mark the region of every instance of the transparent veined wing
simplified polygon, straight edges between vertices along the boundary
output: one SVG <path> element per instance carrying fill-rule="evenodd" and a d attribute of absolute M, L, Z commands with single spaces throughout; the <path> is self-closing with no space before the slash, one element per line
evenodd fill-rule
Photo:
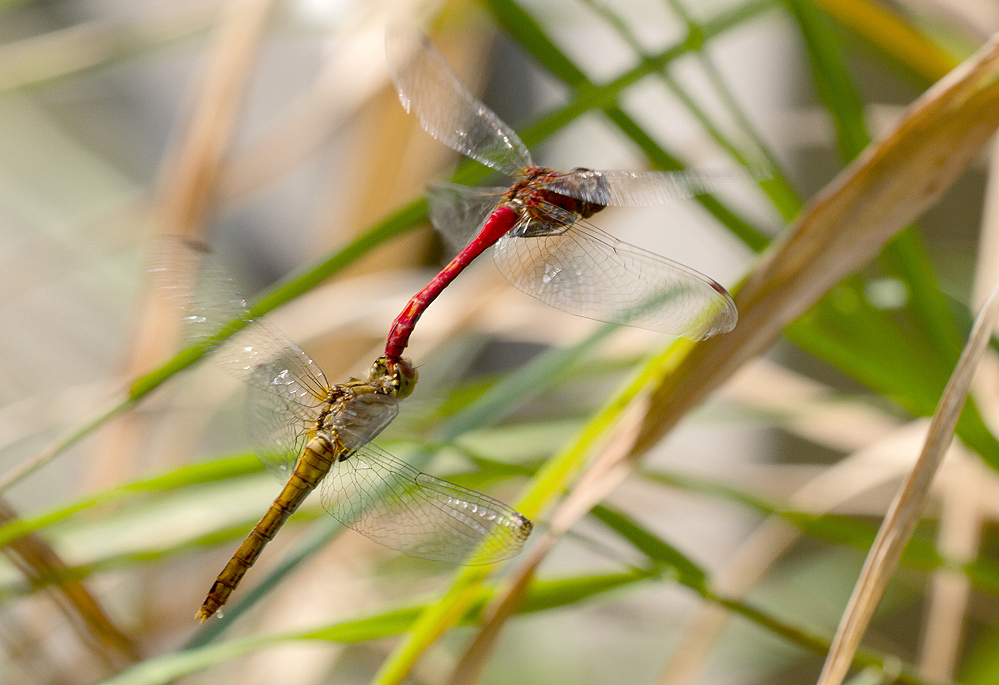
<path fill-rule="evenodd" d="M 282 481 L 286 480 L 308 441 L 316 431 L 317 412 L 315 408 L 305 407 L 296 398 L 263 390 L 260 383 L 250 383 L 249 394 L 248 426 L 256 453 L 266 467 Z M 373 439 L 392 422 L 398 413 L 398 401 L 391 396 L 366 392 L 348 401 L 330 421 L 347 449 L 357 449 Z"/>
<path fill-rule="evenodd" d="M 318 411 L 317 407 L 309 407 L 280 394 L 264 391 L 259 383 L 251 383 L 247 389 L 246 424 L 248 433 L 251 437 L 253 451 L 269 471 L 282 482 L 287 480 L 313 429 Z"/>
<path fill-rule="evenodd" d="M 240 319 L 249 322 L 248 326 L 225 341 L 212 353 L 213 361 L 222 368 L 240 378 L 284 394 L 293 394 L 305 403 L 315 406 L 314 401 L 324 399 L 329 385 L 321 369 L 300 347 L 266 321 L 250 319 L 247 303 L 228 274 L 204 243 L 177 236 L 160 236 L 154 247 L 154 278 L 173 303 L 182 313 L 184 338 L 188 344 L 207 340 L 231 322 Z M 273 375 L 269 378 L 259 370 L 266 366 Z"/>
<path fill-rule="evenodd" d="M 441 235 L 447 247 L 452 254 L 456 254 L 470 242 L 478 233 L 482 226 L 505 192 L 506 188 L 481 188 L 449 183 L 438 183 L 430 186 L 428 190 L 428 215 L 433 226 Z"/>
<path fill-rule="evenodd" d="M 512 508 L 485 495 L 424 473 L 371 444 L 357 448 L 345 459 L 333 465 L 322 486 L 322 503 L 329 513 L 346 526 L 387 547 L 415 557 L 465 564 L 482 564 L 495 562 L 517 554 L 531 532 L 532 523 Z"/>
<path fill-rule="evenodd" d="M 398 401 L 393 397 L 385 394 L 368 392 L 357 396 L 346 402 L 332 418 L 331 425 L 340 437 L 343 445 L 351 450 L 359 449 L 375 438 L 398 415 Z"/>
<path fill-rule="evenodd" d="M 395 26 L 387 32 L 386 52 L 390 72 L 404 109 L 417 116 L 422 127 L 433 137 L 458 152 L 512 177 L 533 164 L 529 152 L 516 133 L 467 90 L 438 51 L 422 33 Z"/>
<path fill-rule="evenodd" d="M 561 222 L 560 231 L 548 233 L 518 226 L 498 241 L 494 249 L 494 260 L 501 273 L 519 289 L 549 305 L 572 314 L 607 322 L 623 324 L 698 340 L 731 330 L 737 322 L 737 310 L 728 292 L 712 279 L 682 264 L 613 238 L 594 226 L 557 207 L 547 205 L 542 224 Z"/>
<path fill-rule="evenodd" d="M 538 179 L 538 185 L 567 196 L 606 206 L 655 206 L 712 192 L 744 182 L 753 178 L 740 169 L 653 171 L 595 170 L 580 169 L 546 179 Z"/>
<path fill-rule="evenodd" d="M 246 302 L 229 276 L 203 243 L 175 236 L 163 236 L 155 246 L 154 268 L 156 279 L 182 313 L 184 336 L 188 344 L 208 339 L 238 317 L 250 322 L 248 326 L 219 345 L 209 357 L 219 367 L 241 379 L 249 385 L 247 416 L 250 432 L 264 464 L 279 476 L 286 477 L 304 443 L 304 435 L 328 395 L 329 385 L 322 371 L 309 355 L 266 321 L 250 320 Z"/>
<path fill-rule="evenodd" d="M 182 313 L 183 337 L 188 344 L 204 341 L 220 331 L 223 326 L 236 319 L 247 319 L 249 314 L 247 303 L 223 268 L 215 260 L 209 247 L 201 241 L 173 235 L 165 235 L 156 237 L 152 245 L 152 261 L 151 272 L 158 288 L 165 293 L 170 303 Z"/>

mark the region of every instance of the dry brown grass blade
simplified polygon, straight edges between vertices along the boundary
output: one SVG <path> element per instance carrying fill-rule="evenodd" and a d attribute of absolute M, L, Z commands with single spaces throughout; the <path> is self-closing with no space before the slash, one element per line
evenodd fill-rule
<path fill-rule="evenodd" d="M 950 478 L 943 478 L 937 547 L 945 558 L 961 563 L 969 563 L 978 557 L 983 527 L 987 521 L 986 502 L 996 480 L 996 474 L 974 455 L 961 450 L 951 449 Z M 943 680 L 953 679 L 963 650 L 964 629 L 972 596 L 971 584 L 967 575 L 957 568 L 940 568 L 934 572 L 931 580 L 920 647 L 920 667 L 927 676 Z"/>
<path fill-rule="evenodd" d="M 629 458 L 629 449 L 637 435 L 642 414 L 642 402 L 637 402 L 630 413 L 626 416 L 608 444 L 592 462 L 554 512 L 548 530 L 532 547 L 529 554 L 515 569 L 504 592 L 496 594 L 496 598 L 487 611 L 486 619 L 473 641 L 466 649 L 447 682 L 451 685 L 468 685 L 478 681 L 502 627 L 521 603 L 539 565 L 561 537 L 566 532 L 623 481 L 632 470 L 635 462 Z"/>
<path fill-rule="evenodd" d="M 83 23 L 0 46 L 0 93 L 38 86 L 52 81 L 71 77 L 87 70 L 109 65 L 116 61 L 157 49 L 185 39 L 206 29 L 217 10 L 216 4 L 199 1 L 164 3 L 135 18 L 123 12 L 124 17 Z"/>
<path fill-rule="evenodd" d="M 872 258 L 890 238 L 934 203 L 964 170 L 999 125 L 999 37 L 993 36 L 980 50 L 921 96 L 892 130 L 869 148 L 807 207 L 784 239 L 771 248 L 735 296 L 741 318 L 735 331 L 699 344 L 655 393 L 635 452 L 644 451 L 663 437 L 687 411 L 749 359 L 767 347 L 785 327 L 842 278 Z"/>
<path fill-rule="evenodd" d="M 841 510 L 843 505 L 870 491 L 898 481 L 911 466 L 912 459 L 905 461 L 898 456 L 914 453 L 925 436 L 925 423 L 921 418 L 904 426 L 896 419 L 862 402 L 836 402 L 831 404 L 832 416 L 817 400 L 832 395 L 832 389 L 764 359 L 756 359 L 742 368 L 725 390 L 727 399 L 761 410 L 781 412 L 794 408 L 815 407 L 785 425 L 785 430 L 828 448 L 848 451 L 846 456 L 785 494 L 779 495 L 790 509 L 818 515 Z M 771 515 L 745 536 L 737 548 L 713 574 L 712 587 L 718 595 L 733 599 L 744 598 L 803 535 L 803 531 L 778 515 Z M 693 685 L 702 681 L 704 670 L 719 636 L 732 615 L 718 604 L 702 600 L 696 610 L 687 616 L 658 680 L 659 685 Z"/>
<path fill-rule="evenodd" d="M 945 557 L 959 563 L 972 561 L 978 557 L 982 542 L 983 527 L 989 518 L 988 507 L 999 476 L 974 455 L 953 449 L 949 462 L 952 477 L 943 479 L 936 546 Z M 946 567 L 935 570 L 930 582 L 921 638 L 919 664 L 925 675 L 942 679 L 952 678 L 964 647 L 964 629 L 973 595 L 968 576 L 955 568 Z M 971 299 L 979 307 L 995 283 L 999 283 L 999 144 L 993 140 L 990 152 L 987 183 Z M 999 423 L 999 397 L 994 379 L 999 371 L 999 357 L 989 349 L 980 363 L 980 370 L 973 385 L 973 394 L 987 424 L 995 431 Z"/>
<path fill-rule="evenodd" d="M 161 166 L 157 199 L 152 209 L 154 232 L 181 235 L 200 234 L 215 199 L 224 159 L 241 112 L 246 91 L 268 22 L 277 4 L 277 0 L 235 0 L 228 3 L 221 12 L 209 59 L 194 101 L 189 120 Z M 137 309 L 136 333 L 121 371 L 127 377 L 135 376 L 166 356 L 174 344 L 174 312 L 150 285 Z M 89 485 L 94 488 L 119 480 L 144 439 L 145 429 L 137 418 L 131 416 L 112 426 L 95 455 L 88 473 Z"/>
<path fill-rule="evenodd" d="M 174 151 L 173 157 L 166 159 L 160 176 L 159 228 L 162 232 L 186 235 L 198 230 L 214 199 L 223 161 L 242 108 L 247 87 L 267 24 L 278 0 L 243 1 L 229 2 L 223 11 L 214 53 L 199 87 L 199 94 L 184 133 Z"/>
<path fill-rule="evenodd" d="M 5 553 L 32 584 L 39 587 L 51 587 L 58 607 L 69 619 L 84 645 L 99 659 L 115 669 L 140 659 L 138 650 L 129 638 L 113 624 L 102 607 L 81 582 L 68 579 L 69 573 L 66 565 L 49 545 L 37 535 L 29 532 L 3 549 Z M 4 500 L 0 498 L 0 524 L 5 524 L 18 519 L 17 512 Z"/>
<path fill-rule="evenodd" d="M 396 129 L 410 131 L 415 128 L 398 104 L 395 92 L 391 87 L 384 55 L 385 25 L 392 24 L 424 26 L 440 13 L 442 2 L 438 0 L 420 0 L 401 3 L 358 3 L 339 13 L 335 35 L 336 50 L 330 51 L 310 87 L 288 102 L 259 135 L 234 152 L 223 171 L 220 194 L 224 203 L 236 202 L 290 172 L 312 155 L 343 125 L 353 119 L 363 127 L 369 126 L 367 119 L 373 115 L 377 122 L 370 133 L 351 134 L 354 145 L 368 152 Z M 433 166 L 445 154 L 435 142 L 417 155 L 408 151 L 409 141 L 402 145 L 391 139 L 393 158 L 391 165 L 366 163 L 363 159 L 351 159 L 379 169 L 380 175 L 399 164 L 398 157 L 426 159 L 421 165 Z M 385 125 L 378 104 L 372 112 L 372 101 L 390 90 L 391 114 L 407 125 Z M 455 60 L 465 72 L 482 74 L 484 69 L 476 69 L 485 51 L 480 41 L 475 48 L 478 54 L 466 54 Z M 425 182 L 428 174 L 423 172 L 419 182 Z M 406 194 L 397 194 L 393 201 Z"/>
<path fill-rule="evenodd" d="M 818 685 L 836 685 L 842 681 L 849 669 L 853 655 L 922 512 L 933 479 L 953 438 L 954 431 L 979 363 L 999 320 L 999 287 L 988 298 L 976 320 L 968 342 L 948 383 L 932 420 L 927 438 L 917 463 L 898 492 L 875 539 L 838 628 L 818 681 Z"/>

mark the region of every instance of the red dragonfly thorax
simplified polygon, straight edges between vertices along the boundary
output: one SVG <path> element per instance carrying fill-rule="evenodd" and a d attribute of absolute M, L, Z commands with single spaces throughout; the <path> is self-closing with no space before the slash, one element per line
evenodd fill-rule
<path fill-rule="evenodd" d="M 564 194 L 545 188 L 545 182 L 566 175 L 549 168 L 536 166 L 527 169 L 522 179 L 509 190 L 505 197 L 518 206 L 523 207 L 537 219 L 542 219 L 543 210 L 539 204 L 544 203 L 558 207 L 580 218 L 588 218 L 600 210 L 606 208 L 606 204 L 582 199 Z M 589 197 L 608 197 L 607 182 L 597 174 L 591 174 L 578 182 L 579 194 Z M 583 172 L 591 170 L 576 167 L 572 172 Z"/>

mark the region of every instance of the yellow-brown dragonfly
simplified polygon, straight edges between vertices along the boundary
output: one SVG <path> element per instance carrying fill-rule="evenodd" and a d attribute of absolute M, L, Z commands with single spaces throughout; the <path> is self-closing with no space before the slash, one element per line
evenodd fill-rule
<path fill-rule="evenodd" d="M 222 367 L 239 376 L 249 385 L 249 423 L 259 458 L 287 484 L 216 579 L 196 617 L 203 622 L 220 609 L 266 545 L 312 490 L 322 483 L 321 500 L 326 510 L 344 525 L 385 546 L 416 557 L 466 564 L 492 563 L 517 554 L 532 530 L 532 521 L 497 500 L 417 470 L 370 443 L 398 414 L 397 400 L 410 395 L 418 377 L 408 360 L 378 357 L 365 378 L 332 385 L 308 354 L 265 321 L 256 320 L 211 354 Z M 171 292 L 183 310 L 188 340 L 204 340 L 233 319 L 250 317 L 246 302 L 203 246 L 188 241 L 166 239 L 157 263 L 161 284 Z"/>

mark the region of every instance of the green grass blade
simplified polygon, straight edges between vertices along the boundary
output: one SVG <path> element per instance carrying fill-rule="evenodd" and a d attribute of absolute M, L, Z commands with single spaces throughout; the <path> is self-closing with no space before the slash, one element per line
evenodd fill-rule
<path fill-rule="evenodd" d="M 688 40 L 658 54 L 645 59 L 635 68 L 604 86 L 594 86 L 586 76 L 557 46 L 538 23 L 518 4 L 511 0 L 489 0 L 487 6 L 497 22 L 531 54 L 538 62 L 575 91 L 578 101 L 603 109 L 608 118 L 633 140 L 655 167 L 665 170 L 678 170 L 685 167 L 676 156 L 669 153 L 654 141 L 633 119 L 617 106 L 616 96 L 627 87 L 647 76 L 659 73 L 667 64 L 683 54 L 699 49 L 701 39 L 706 39 L 738 25 L 771 6 L 770 2 L 746 3 L 703 24 L 704 33 L 696 40 Z M 759 251 L 768 242 L 763 232 L 711 195 L 699 195 L 694 199 L 748 245 Z M 592 102 L 596 93 L 600 93 L 600 103 Z"/>
<path fill-rule="evenodd" d="M 747 602 L 718 595 L 710 589 L 703 573 L 697 566 L 665 541 L 626 517 L 606 509 L 593 512 L 647 557 L 649 561 L 658 567 L 665 565 L 677 582 L 692 590 L 705 600 L 716 604 L 793 644 L 821 655 L 829 649 L 832 638 L 779 619 Z M 854 668 L 874 667 L 883 670 L 888 663 L 893 673 L 898 672 L 896 682 L 925 683 L 919 674 L 919 669 L 873 650 L 865 650 L 856 652 L 852 664 Z"/>
<path fill-rule="evenodd" d="M 837 133 L 837 139 L 842 159 L 852 159 L 871 142 L 864 122 L 864 103 L 853 85 L 845 64 L 842 59 L 842 47 L 831 33 L 823 17 L 812 3 L 801 0 L 787 0 L 788 8 L 797 22 L 809 54 L 813 75 L 813 79 L 819 99 L 829 112 Z"/>
<path fill-rule="evenodd" d="M 192 485 L 222 481 L 262 470 L 258 460 L 251 456 L 239 456 L 195 465 L 186 466 L 79 498 L 67 504 L 62 504 L 44 512 L 10 522 L 0 527 L 0 548 L 25 535 L 62 521 L 86 509 L 140 493 L 168 492 Z"/>
<path fill-rule="evenodd" d="M 650 560 L 658 564 L 665 564 L 675 569 L 682 583 L 690 587 L 699 587 L 706 591 L 708 584 L 707 574 L 704 570 L 675 548 L 635 523 L 632 519 L 613 509 L 599 504 L 591 512 L 593 516 L 630 543 Z"/>
<path fill-rule="evenodd" d="M 816 89 L 835 126 L 842 159 L 847 163 L 857 157 L 871 141 L 866 120 L 863 101 L 850 75 L 843 57 L 843 46 L 814 4 L 801 0 L 789 0 L 788 4 L 801 30 L 810 57 Z M 920 332 L 935 343 L 940 352 L 955 361 L 962 347 L 962 341 L 918 233 L 912 226 L 887 243 L 883 251 L 883 258 L 887 265 L 905 284 L 910 295 L 907 307 L 920 327 Z"/>
<path fill-rule="evenodd" d="M 607 400 L 578 434 L 564 449 L 549 459 L 529 483 L 517 504 L 517 509 L 530 518 L 534 518 L 565 491 L 574 475 L 578 473 L 592 449 L 642 390 L 677 363 L 684 350 L 689 350 L 692 343 L 682 340 L 648 361 Z M 420 653 L 451 625 L 464 611 L 488 575 L 490 569 L 482 567 L 466 567 L 458 572 L 448 590 L 437 604 L 423 612 L 403 641 L 386 661 L 376 679 L 378 683 L 398 683 L 404 678 Z"/>
<path fill-rule="evenodd" d="M 180 651 L 148 660 L 112 678 L 102 681 L 102 685 L 165 685 L 179 678 L 257 650 L 294 641 L 309 640 L 352 644 L 404 634 L 414 619 L 427 605 L 423 604 L 382 612 L 366 617 L 299 632 L 262 635 Z M 598 574 L 539 581 L 534 584 L 521 612 L 528 613 L 550 610 L 563 606 L 572 606 L 611 591 L 646 580 L 649 576 L 640 572 Z M 481 589 L 470 604 L 465 615 L 460 618 L 460 623 L 472 623 L 494 590 L 487 587 Z"/>

